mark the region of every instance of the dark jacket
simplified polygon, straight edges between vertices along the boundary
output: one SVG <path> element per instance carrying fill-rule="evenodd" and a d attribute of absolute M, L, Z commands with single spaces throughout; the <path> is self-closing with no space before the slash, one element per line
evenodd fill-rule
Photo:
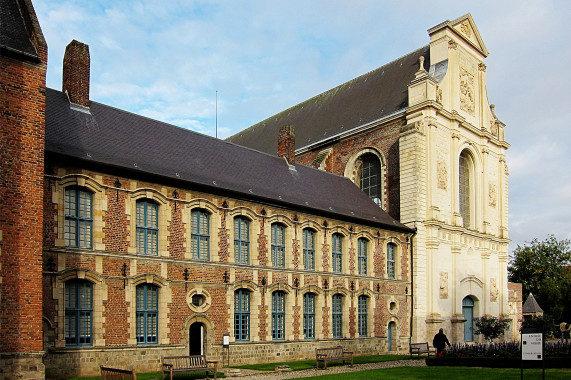
<path fill-rule="evenodd" d="M 439 350 L 443 350 L 444 349 L 446 344 L 450 345 L 449 341 L 444 333 L 438 332 L 434 337 L 433 342 L 433 346 Z"/>

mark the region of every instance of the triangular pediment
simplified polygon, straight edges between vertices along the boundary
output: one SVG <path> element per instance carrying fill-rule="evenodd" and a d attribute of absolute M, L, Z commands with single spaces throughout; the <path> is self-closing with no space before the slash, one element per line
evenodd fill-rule
<path fill-rule="evenodd" d="M 453 30 L 457 36 L 461 38 L 467 42 L 483 55 L 484 57 L 488 57 L 489 53 L 483 41 L 471 15 L 469 13 L 452 21 L 448 20 L 428 30 L 430 35 L 444 28 L 449 28 Z"/>

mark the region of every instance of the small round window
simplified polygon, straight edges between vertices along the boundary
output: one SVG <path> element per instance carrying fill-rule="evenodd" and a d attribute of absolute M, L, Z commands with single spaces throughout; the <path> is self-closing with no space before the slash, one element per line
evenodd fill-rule
<path fill-rule="evenodd" d="M 192 303 L 193 306 L 199 307 L 203 305 L 205 301 L 205 296 L 201 294 L 195 294 L 191 297 Z"/>
<path fill-rule="evenodd" d="M 188 307 L 193 311 L 199 313 L 206 312 L 204 311 L 208 310 L 211 304 L 211 297 L 208 292 L 203 289 L 193 289 L 188 292 L 186 299 Z"/>
<path fill-rule="evenodd" d="M 391 311 L 394 311 L 396 308 L 396 302 L 390 302 L 390 303 L 389 307 Z"/>

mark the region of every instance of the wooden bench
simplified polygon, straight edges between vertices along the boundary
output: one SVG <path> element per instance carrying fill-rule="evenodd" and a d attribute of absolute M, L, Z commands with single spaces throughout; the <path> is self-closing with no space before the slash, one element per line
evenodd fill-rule
<path fill-rule="evenodd" d="M 134 370 L 127 370 L 108 367 L 100 366 L 102 380 L 137 380 L 136 373 Z"/>
<path fill-rule="evenodd" d="M 338 360 L 342 360 L 344 365 L 346 360 L 351 360 L 351 366 L 353 366 L 353 352 L 345 351 L 341 345 L 336 347 L 326 348 L 316 348 L 316 366 L 319 370 L 319 362 L 322 361 L 325 363 L 323 369 L 327 369 L 327 363 L 331 361 Z"/>
<path fill-rule="evenodd" d="M 190 356 L 179 356 L 163 357 L 162 366 L 163 376 L 163 380 L 165 379 L 167 373 L 170 375 L 170 379 L 172 380 L 173 373 L 201 372 L 205 371 L 208 378 L 208 371 L 214 371 L 214 378 L 217 379 L 217 373 L 218 361 L 211 361 L 207 360 L 205 355 L 192 355 Z"/>
<path fill-rule="evenodd" d="M 422 354 L 428 354 L 428 358 L 432 352 L 435 356 L 436 352 L 434 348 L 430 348 L 427 342 L 422 342 L 420 343 L 410 343 L 410 358 L 411 356 L 411 359 L 413 354 L 417 354 L 419 358 L 421 353 Z"/>

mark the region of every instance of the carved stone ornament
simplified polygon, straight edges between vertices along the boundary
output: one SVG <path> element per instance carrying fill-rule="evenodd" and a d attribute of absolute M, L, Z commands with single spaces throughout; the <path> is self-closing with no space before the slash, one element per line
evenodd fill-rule
<path fill-rule="evenodd" d="M 486 71 L 487 67 L 483 62 L 480 62 L 478 65 L 478 69 L 481 71 Z"/>
<path fill-rule="evenodd" d="M 436 89 L 436 102 L 440 104 L 442 104 L 442 89 L 437 86 Z"/>
<path fill-rule="evenodd" d="M 499 129 L 498 124 L 497 122 L 492 120 L 491 122 L 490 120 L 490 129 L 493 136 L 498 137 Z"/>
<path fill-rule="evenodd" d="M 472 115 L 474 115 L 475 107 L 475 99 L 474 80 L 474 76 L 469 72 L 462 67 L 460 70 L 460 107 L 463 111 L 467 112 Z"/>
<path fill-rule="evenodd" d="M 470 38 L 472 34 L 472 32 L 468 20 L 466 20 L 462 22 L 460 28 L 463 33 L 468 37 Z"/>
<path fill-rule="evenodd" d="M 414 124 L 416 131 L 422 134 L 426 133 L 425 132 L 425 122 L 422 120 L 415 122 Z"/>
<path fill-rule="evenodd" d="M 437 164 L 437 186 L 438 188 L 443 190 L 447 190 L 447 167 L 445 162 L 441 161 L 440 160 Z"/>
<path fill-rule="evenodd" d="M 490 183 L 489 186 L 489 206 L 494 207 L 495 209 L 497 202 L 497 197 L 496 184 L 492 183 Z"/>
<path fill-rule="evenodd" d="M 458 46 L 458 45 L 455 41 L 451 40 L 449 40 L 448 45 L 449 49 L 453 49 L 456 50 Z"/>
<path fill-rule="evenodd" d="M 440 272 L 440 282 L 439 287 L 440 295 L 440 299 L 447 299 L 448 297 L 448 273 L 446 272 Z"/>
<path fill-rule="evenodd" d="M 490 281 L 490 301 L 493 302 L 497 302 L 499 292 L 497 287 L 496 280 L 495 278 L 491 278 Z"/>

